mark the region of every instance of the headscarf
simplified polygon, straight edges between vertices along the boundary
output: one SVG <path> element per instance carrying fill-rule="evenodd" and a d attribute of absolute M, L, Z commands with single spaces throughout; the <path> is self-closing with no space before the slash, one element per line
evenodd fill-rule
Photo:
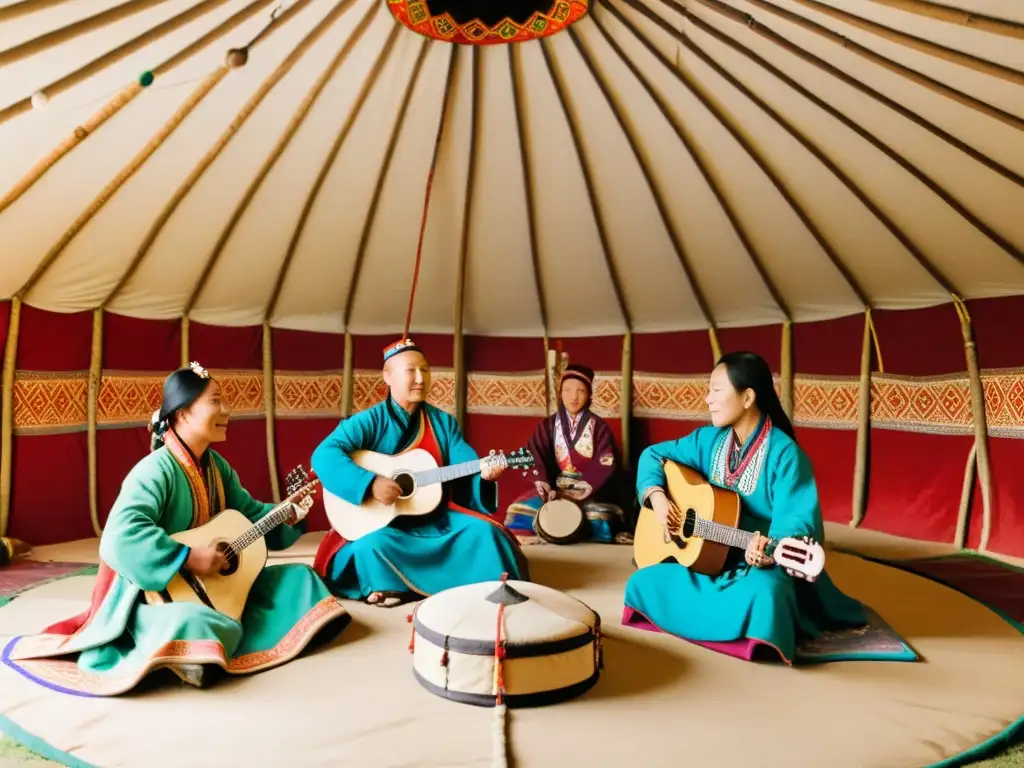
<path fill-rule="evenodd" d="M 174 414 L 180 410 L 189 407 L 204 393 L 211 380 L 208 371 L 196 362 L 192 362 L 187 368 L 178 369 L 168 376 L 163 385 L 162 403 L 160 409 L 154 412 L 151 419 L 150 431 L 152 436 L 151 443 L 151 450 L 155 451 L 163 444 L 165 435 L 171 428 Z"/>

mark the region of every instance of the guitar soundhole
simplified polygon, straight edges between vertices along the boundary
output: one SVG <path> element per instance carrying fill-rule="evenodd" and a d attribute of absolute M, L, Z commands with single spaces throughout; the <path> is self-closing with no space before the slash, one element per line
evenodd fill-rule
<path fill-rule="evenodd" d="M 222 571 L 222 575 L 229 576 L 233 574 L 237 571 L 239 563 L 238 555 L 231 547 L 229 543 L 225 542 L 217 542 L 215 547 L 220 553 L 224 555 L 227 561 L 227 567 Z"/>
<path fill-rule="evenodd" d="M 695 532 L 697 516 L 695 510 L 690 508 L 685 511 L 681 529 L 682 536 L 687 539 L 691 538 Z"/>
<path fill-rule="evenodd" d="M 401 498 L 408 498 L 415 492 L 415 481 L 411 473 L 399 473 L 394 476 L 393 479 L 399 486 L 401 490 Z"/>

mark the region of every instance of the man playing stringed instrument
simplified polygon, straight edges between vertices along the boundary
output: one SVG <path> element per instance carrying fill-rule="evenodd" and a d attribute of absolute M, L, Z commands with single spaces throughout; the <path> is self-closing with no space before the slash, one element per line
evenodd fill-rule
<path fill-rule="evenodd" d="M 205 578 L 223 572 L 228 561 L 222 552 L 210 547 L 189 548 L 174 540 L 172 535 L 204 525 L 223 510 L 233 509 L 255 524 L 277 505 L 256 502 L 240 483 L 238 475 L 210 445 L 226 440 L 230 409 L 223 399 L 220 386 L 197 362 L 170 375 L 164 384 L 162 407 L 152 418 L 152 452 L 130 471 L 111 512 L 100 541 L 100 568 L 88 611 L 48 628 L 41 634 L 15 640 L 5 661 L 25 676 L 59 691 L 105 697 L 127 692 L 152 671 L 167 666 L 186 683 L 202 688 L 207 667 L 219 667 L 231 674 L 248 674 L 276 667 L 296 657 L 317 636 L 324 640 L 349 624 L 350 615 L 309 566 L 291 563 L 264 568 L 251 586 L 240 622 L 199 602 L 145 603 L 143 593 L 164 591 L 181 571 Z M 285 549 L 299 539 L 311 500 L 307 496 L 301 504 L 291 504 L 291 520 L 264 535 L 269 549 Z"/>
<path fill-rule="evenodd" d="M 742 501 L 739 528 L 756 533 L 745 549 L 731 549 L 721 573 L 711 577 L 670 562 L 651 565 L 635 572 L 626 584 L 626 609 L 637 612 L 663 631 L 698 642 L 724 642 L 749 639 L 773 646 L 788 664 L 794 660 L 798 635 L 815 637 L 826 629 L 863 626 L 868 622 L 862 604 L 840 592 L 824 571 L 813 584 L 793 579 L 764 552 L 769 540 L 806 536 L 824 544 L 824 527 L 811 461 L 795 441 L 793 427 L 779 400 L 768 363 L 754 353 L 740 352 L 723 356 L 711 376 L 707 401 L 712 422 L 677 440 L 653 445 L 643 451 L 637 465 L 637 493 L 671 532 L 678 533 L 682 517 L 665 493 L 666 475 L 662 464 L 668 460 L 700 472 L 712 484 L 738 493 Z"/>
<path fill-rule="evenodd" d="M 481 473 L 446 484 L 447 498 L 428 516 L 397 516 L 389 525 L 348 542 L 335 530 L 330 531 L 321 544 L 314 565 L 334 594 L 387 608 L 460 585 L 498 579 L 506 572 L 510 579 L 528 580 L 526 560 L 514 535 L 488 516 L 496 512 L 498 467 L 484 466 Z M 311 463 L 325 490 L 356 506 L 372 498 L 384 506 L 394 504 L 402 492 L 398 482 L 357 465 L 349 456 L 364 449 L 392 456 L 417 448 L 429 453 L 439 467 L 477 459 L 452 416 L 426 402 L 431 382 L 429 365 L 422 351 L 408 338 L 385 347 L 383 375 L 389 393 L 382 402 L 341 422 L 314 452 Z"/>

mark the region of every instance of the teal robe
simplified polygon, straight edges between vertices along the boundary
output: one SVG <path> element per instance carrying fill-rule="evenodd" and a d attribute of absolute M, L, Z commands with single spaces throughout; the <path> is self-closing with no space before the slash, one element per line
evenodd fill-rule
<path fill-rule="evenodd" d="M 223 508 L 234 509 L 255 523 L 275 506 L 255 501 L 240 483 L 236 473 L 221 456 L 210 449 L 202 462 L 205 477 L 191 464 L 182 464 L 165 444 L 138 463 L 126 477 L 100 540 L 101 565 L 89 611 L 53 626 L 38 635 L 15 638 L 4 651 L 3 660 L 25 676 L 58 691 L 88 696 L 112 696 L 131 690 L 147 673 L 166 666 L 188 682 L 179 665 L 215 665 L 232 674 L 247 674 L 272 668 L 295 658 L 329 624 L 333 635 L 349 623 L 350 615 L 308 565 L 284 564 L 264 568 L 252 587 L 240 622 L 198 603 L 146 604 L 143 592 L 164 590 L 188 557 L 188 549 L 169 536 L 196 526 Z M 270 550 L 286 549 L 301 536 L 301 526 L 281 525 L 264 538 Z"/>
<path fill-rule="evenodd" d="M 453 587 L 501 578 L 503 573 L 516 580 L 528 580 L 527 562 L 516 539 L 503 525 L 489 518 L 497 509 L 497 484 L 483 480 L 478 474 L 446 484 L 446 501 L 430 515 L 397 517 L 389 525 L 354 541 L 345 541 L 333 529 L 323 541 L 313 566 L 336 595 L 363 600 L 374 592 L 413 592 L 426 597 Z M 345 420 L 315 449 L 311 463 L 324 488 L 354 506 L 370 498 L 375 474 L 355 464 L 348 455 L 360 449 L 393 455 L 418 447 L 432 452 L 440 465 L 447 466 L 479 458 L 463 437 L 453 416 L 429 404 L 422 405 L 418 428 L 409 424 L 410 415 L 392 400 L 386 400 Z"/>
<path fill-rule="evenodd" d="M 777 566 L 756 569 L 746 564 L 743 550 L 732 548 L 722 573 L 714 577 L 696 573 L 676 563 L 661 563 L 636 571 L 626 583 L 625 606 L 645 617 L 659 629 L 697 642 L 725 642 L 749 638 L 775 647 L 787 662 L 795 658 L 798 636 L 816 637 L 826 629 L 863 626 L 868 621 L 863 605 L 842 593 L 824 571 L 813 584 L 796 579 Z M 810 460 L 800 447 L 781 430 L 771 427 L 763 444 L 754 453 L 735 490 L 742 497 L 740 529 L 764 533 L 772 538 L 809 536 L 824 545 L 825 536 L 816 485 Z M 724 488 L 729 429 L 704 426 L 677 440 L 654 445 L 641 452 L 637 470 L 637 492 L 645 503 L 653 490 L 665 487 L 664 460 L 670 460 L 700 472 L 713 484 Z"/>

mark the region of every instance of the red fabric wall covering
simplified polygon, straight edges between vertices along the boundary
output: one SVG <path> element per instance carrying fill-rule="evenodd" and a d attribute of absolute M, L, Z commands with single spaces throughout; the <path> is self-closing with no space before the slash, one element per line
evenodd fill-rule
<path fill-rule="evenodd" d="M 180 365 L 181 323 L 175 320 L 153 321 L 106 313 L 104 319 L 103 346 L 103 380 L 99 397 L 98 420 L 101 424 L 97 432 L 98 511 L 101 525 L 105 524 L 108 515 L 120 491 L 123 479 L 135 464 L 149 452 L 150 436 L 146 426 L 109 426 L 101 422 L 110 421 L 123 424 L 137 418 L 136 398 L 150 397 L 143 412 L 150 412 L 159 408 L 159 396 L 150 384 L 157 382 L 159 388 L 168 372 Z"/>
<path fill-rule="evenodd" d="M 470 375 L 470 392 L 464 433 L 467 440 L 482 457 L 492 450 L 500 450 L 509 453 L 527 444 L 537 425 L 544 416 L 544 377 L 545 359 L 543 338 L 485 338 L 468 335 L 465 339 L 465 363 Z M 534 475 L 520 471 L 508 471 L 498 480 L 498 508 L 495 519 L 503 522 L 507 505 L 532 486 Z M 478 403 L 483 396 L 499 405 L 499 413 L 481 412 Z M 488 374 L 512 374 L 494 381 Z"/>
<path fill-rule="evenodd" d="M 949 304 L 925 311 L 874 313 L 887 374 L 876 378 L 875 426 L 872 431 L 870 503 L 864 526 L 916 538 L 952 541 L 964 464 L 974 437 L 960 410 L 930 411 L 916 428 L 933 431 L 953 425 L 961 434 L 931 434 L 909 431 L 907 422 L 891 424 L 896 406 L 886 400 L 899 384 L 916 403 L 898 416 L 911 415 L 938 392 L 928 376 L 953 373 L 955 387 L 966 387 L 961 336 L 955 311 Z M 55 315 L 24 307 L 20 340 L 11 532 L 38 545 L 90 536 L 85 428 L 86 380 L 91 342 L 91 314 Z M 98 438 L 100 511 L 104 520 L 126 471 L 148 451 L 148 437 L 142 425 L 159 400 L 159 382 L 180 362 L 178 321 L 145 321 L 110 315 L 105 320 L 104 371 Z M 863 315 L 828 322 L 793 326 L 797 436 L 814 461 L 824 511 L 828 519 L 850 519 L 856 414 L 854 405 L 847 430 L 824 422 L 839 417 L 836 404 L 822 411 L 811 399 L 814 383 L 840 377 L 833 387 L 856 394 Z M 280 478 L 299 462 L 308 468 L 312 450 L 338 423 L 344 344 L 343 336 L 274 330 L 273 335 L 278 403 L 276 442 Z M 648 442 L 679 437 L 706 421 L 703 398 L 712 360 L 706 331 L 672 334 L 644 334 L 633 337 L 634 393 L 633 460 Z M 491 448 L 513 449 L 525 443 L 542 416 L 542 339 L 466 339 L 466 360 L 476 392 L 471 398 L 466 437 L 482 454 Z M 237 400 L 229 443 L 221 447 L 255 497 L 270 500 L 262 392 L 261 328 L 214 328 L 193 322 L 189 356 L 228 379 Z M 992 550 L 1024 555 L 1024 530 L 1013 504 L 1024 445 L 1013 430 L 1024 433 L 1024 407 L 1016 374 L 999 376 L 986 372 L 995 494 Z M 1011 335 L 1024 311 L 1024 299 L 971 302 L 981 363 L 986 369 L 1024 367 Z M 622 337 L 564 340 L 571 362 L 585 363 L 606 375 L 601 402 L 612 403 L 621 363 Z M 781 335 L 776 327 L 721 331 L 722 350 L 754 349 L 780 368 Z M 443 397 L 450 397 L 452 337 L 420 334 L 412 336 L 430 354 Z M 355 337 L 355 363 L 369 382 L 379 377 L 382 347 L 393 339 L 389 337 Z M 523 411 L 522 401 L 481 388 L 481 383 L 516 384 L 523 373 L 540 404 Z M 530 480 L 507 475 L 500 486 L 502 509 Z M 292 383 L 317 387 L 313 411 L 303 398 L 279 392 Z M 669 381 L 677 402 L 659 401 L 651 382 Z M 979 495 L 971 521 L 971 543 L 976 545 L 981 523 Z M 43 399 L 44 418 L 27 407 L 32 386 Z M 0 302 L 0 341 L 5 335 L 10 304 Z M 314 529 L 327 527 L 319 504 L 309 518 Z M 619 435 L 621 418 L 615 413 L 606 418 Z M 119 408 L 132 414 L 128 421 L 118 419 Z M 60 483 L 53 482 L 53 467 L 60 467 Z"/>
<path fill-rule="evenodd" d="M 705 330 L 667 333 L 638 334 L 633 337 L 634 390 L 631 463 L 634 470 L 643 447 L 656 443 L 677 439 L 708 422 L 704 400 L 707 389 L 707 379 L 714 362 L 709 333 Z"/>
<path fill-rule="evenodd" d="M 0 301 L 0 349 L 4 348 L 6 343 L 7 333 L 9 325 L 11 304 L 10 301 Z"/>
<path fill-rule="evenodd" d="M 278 389 L 275 426 L 275 446 L 280 489 L 283 496 L 286 492 L 285 478 L 292 469 L 300 465 L 307 471 L 311 470 L 311 457 L 314 450 L 340 424 L 341 406 L 341 390 L 344 367 L 344 335 L 272 329 L 272 346 L 275 371 L 304 373 L 284 382 L 279 375 L 276 382 Z M 314 418 L 290 418 L 287 409 L 295 398 L 280 389 L 287 386 L 304 387 L 309 388 L 301 401 L 317 403 L 318 416 Z M 315 493 L 315 503 L 307 518 L 308 531 L 326 531 L 329 527 L 322 501 L 322 492 Z"/>
<path fill-rule="evenodd" d="M 1024 558 L 1024 514 L 1021 510 L 1021 500 L 1024 496 L 1024 434 L 1024 390 L 1020 382 L 1020 373 L 1024 366 L 1024 347 L 1020 342 L 1020 330 L 1024 316 L 1024 296 L 968 302 L 968 308 L 971 315 L 980 366 L 985 376 L 992 488 L 991 502 L 992 525 L 988 544 L 991 551 Z M 983 505 L 980 481 L 976 477 L 967 545 L 974 549 L 980 545 L 983 519 Z"/>
<path fill-rule="evenodd" d="M 262 376 L 248 377 L 249 384 L 244 401 L 246 411 L 260 413 L 260 418 L 242 417 L 241 408 L 235 406 L 236 414 L 230 423 L 228 440 L 216 448 L 225 457 L 243 480 L 244 487 L 257 499 L 269 501 L 273 498 L 266 447 L 266 425 L 263 407 Z M 218 327 L 190 322 L 189 343 L 189 358 L 209 369 L 246 371 L 259 374 L 262 370 L 262 330 L 261 326 L 241 327 Z"/>
<path fill-rule="evenodd" d="M 85 429 L 87 383 L 81 374 L 90 367 L 92 327 L 92 313 L 55 314 L 22 305 L 17 352 L 17 374 L 15 382 L 15 434 L 13 442 L 12 491 L 8 534 L 36 545 L 93 537 L 87 493 L 88 483 L 87 439 Z M 45 425 L 33 430 L 32 425 Z"/>
<path fill-rule="evenodd" d="M 353 361 L 355 369 L 378 371 L 382 369 L 384 348 L 398 339 L 399 334 L 391 335 L 353 336 Z M 410 332 L 409 336 L 423 351 L 433 368 L 451 368 L 453 364 L 453 336 L 441 334 L 418 334 Z"/>
<path fill-rule="evenodd" d="M 345 345 L 344 336 L 340 334 L 310 332 L 275 328 L 271 332 L 273 363 L 276 371 L 334 371 L 341 373 L 344 368 Z"/>
<path fill-rule="evenodd" d="M 719 329 L 717 333 L 721 349 L 724 354 L 729 352 L 746 351 L 754 352 L 765 359 L 774 373 L 778 374 L 781 368 L 781 358 L 782 324 L 743 328 L 729 328 Z"/>
<path fill-rule="evenodd" d="M 793 420 L 798 442 L 812 460 L 824 520 L 845 523 L 852 519 L 853 488 L 856 457 L 858 405 L 857 394 L 864 326 L 863 314 L 827 321 L 794 325 L 792 332 L 792 352 L 795 375 Z"/>
<path fill-rule="evenodd" d="M 952 303 L 911 312 L 875 311 L 873 317 L 880 345 L 886 376 L 873 375 L 873 418 L 871 431 L 869 497 L 863 527 L 909 538 L 953 543 L 964 471 L 973 440 L 969 419 L 970 405 L 965 388 L 954 381 L 966 382 L 966 364 L 958 316 Z M 928 434 L 934 421 L 949 421 L 944 412 L 951 412 L 954 419 L 962 417 L 966 407 L 967 425 L 957 434 Z M 953 381 L 942 378 L 951 373 Z"/>

